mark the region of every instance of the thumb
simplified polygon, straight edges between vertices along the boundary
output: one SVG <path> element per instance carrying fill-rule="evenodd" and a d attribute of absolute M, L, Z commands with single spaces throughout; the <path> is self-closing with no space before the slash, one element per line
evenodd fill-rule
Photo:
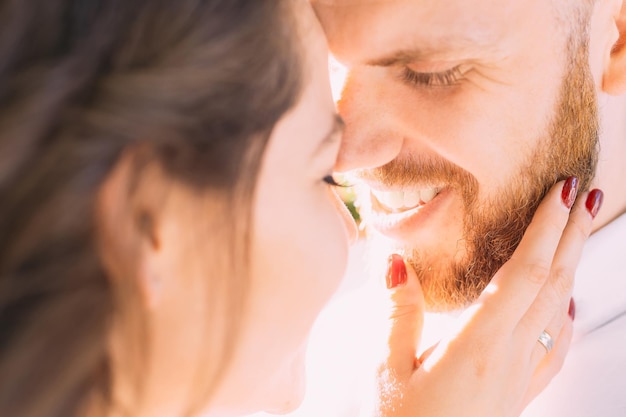
<path fill-rule="evenodd" d="M 421 287 L 413 269 L 405 263 L 400 255 L 394 254 L 389 257 L 387 274 L 386 279 L 387 287 L 390 291 L 391 308 L 389 316 L 390 322 L 388 342 L 388 354 L 386 367 L 399 376 L 410 376 L 415 368 L 416 352 L 422 332 L 424 317 L 424 299 Z"/>

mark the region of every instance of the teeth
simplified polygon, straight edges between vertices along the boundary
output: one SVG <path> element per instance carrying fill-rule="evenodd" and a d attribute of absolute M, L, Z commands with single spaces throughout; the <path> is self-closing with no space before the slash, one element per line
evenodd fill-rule
<path fill-rule="evenodd" d="M 424 203 L 427 203 L 431 201 L 437 194 L 437 190 L 435 189 L 426 189 L 420 191 L 420 195 L 421 199 Z"/>
<path fill-rule="evenodd" d="M 393 192 L 386 193 L 387 195 L 384 204 L 393 209 L 399 209 L 403 207 L 404 203 L 404 193 L 401 191 L 397 191 Z"/>
<path fill-rule="evenodd" d="M 421 198 L 421 194 L 420 190 L 411 190 L 413 191 L 408 191 L 404 192 L 404 206 L 407 207 L 413 207 L 417 206 L 420 202 Z"/>
<path fill-rule="evenodd" d="M 408 191 L 395 191 L 385 192 L 372 190 L 372 192 L 378 201 L 385 206 L 393 210 L 398 210 L 403 208 L 410 209 L 427 203 L 434 199 L 434 197 L 438 194 L 440 190 L 436 188 L 430 188 L 428 189 L 416 189 Z"/>

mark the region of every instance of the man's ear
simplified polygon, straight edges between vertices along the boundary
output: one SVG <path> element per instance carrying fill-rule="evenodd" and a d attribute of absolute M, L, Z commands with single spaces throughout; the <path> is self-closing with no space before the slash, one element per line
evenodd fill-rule
<path fill-rule="evenodd" d="M 608 94 L 617 96 L 626 93 L 626 1 L 622 1 L 618 11 L 615 16 L 614 22 L 618 33 L 618 37 L 616 41 L 612 46 L 608 65 L 606 66 L 603 74 L 602 87 L 604 91 Z"/>

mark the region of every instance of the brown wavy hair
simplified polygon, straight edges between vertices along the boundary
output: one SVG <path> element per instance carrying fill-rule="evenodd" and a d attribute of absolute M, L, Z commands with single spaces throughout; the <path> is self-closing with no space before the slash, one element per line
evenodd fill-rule
<path fill-rule="evenodd" d="M 142 148 L 134 167 L 134 175 L 140 175 L 145 157 L 158 163 L 172 179 L 201 190 L 217 190 L 230 209 L 222 218 L 225 240 L 221 244 L 227 266 L 235 272 L 217 286 L 221 291 L 206 296 L 229 299 L 223 308 L 235 312 L 244 304 L 246 283 L 245 270 L 254 189 L 261 158 L 275 123 L 299 98 L 302 73 L 290 0 L 0 0 L 0 414 L 15 417 L 77 417 L 90 398 L 100 398 L 103 415 L 111 405 L 112 382 L 108 332 L 122 301 L 105 268 L 97 247 L 97 230 L 94 215 L 98 190 L 127 150 Z M 236 331 L 224 336 L 220 363 L 225 363 L 236 339 Z M 136 349 L 139 355 L 149 342 L 138 335 Z M 220 378 L 217 370 L 210 381 L 214 386 Z M 136 378 L 141 381 L 141 365 L 138 361 Z"/>

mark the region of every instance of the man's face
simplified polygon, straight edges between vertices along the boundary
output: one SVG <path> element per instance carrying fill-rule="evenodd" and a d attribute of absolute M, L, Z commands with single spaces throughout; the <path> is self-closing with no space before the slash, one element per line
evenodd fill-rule
<path fill-rule="evenodd" d="M 597 154 L 597 122 L 595 92 L 588 66 L 586 13 L 563 16 L 550 1 L 540 0 L 378 0 L 317 0 L 314 5 L 327 34 L 332 53 L 349 70 L 338 105 L 347 126 L 337 169 L 357 170 L 357 174 L 371 189 L 371 206 L 368 223 L 401 246 L 420 276 L 429 307 L 434 310 L 458 308 L 474 300 L 500 266 L 511 256 L 543 195 L 556 181 L 575 174 L 586 188 L 593 176 Z"/>

